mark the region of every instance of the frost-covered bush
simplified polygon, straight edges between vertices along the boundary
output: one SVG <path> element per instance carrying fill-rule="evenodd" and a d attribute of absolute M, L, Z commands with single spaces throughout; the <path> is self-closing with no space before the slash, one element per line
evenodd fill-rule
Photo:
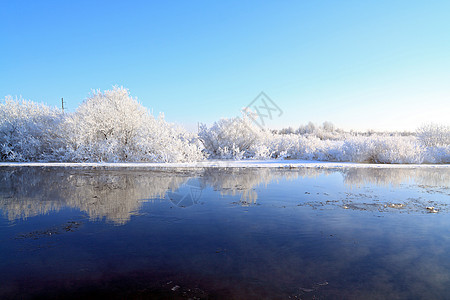
<path fill-rule="evenodd" d="M 450 146 L 450 126 L 448 126 L 437 124 L 431 123 L 422 126 L 417 129 L 417 136 L 424 145 L 428 147 L 435 147 Z"/>
<path fill-rule="evenodd" d="M 43 104 L 36 103 L 19 98 L 14 99 L 8 95 L 0 106 L 0 152 L 1 160 L 6 161 L 31 161 L 54 160 L 55 155 L 64 145 L 64 135 L 61 126 L 63 119 L 63 115 L 58 109 L 49 107 Z"/>
<path fill-rule="evenodd" d="M 72 114 L 63 114 L 60 110 L 29 101 L 7 97 L 4 102 L 0 104 L 0 153 L 2 161 L 87 161 L 96 162 L 100 161 L 109 162 L 123 161 L 136 162 L 142 161 L 153 162 L 171 162 L 198 161 L 203 159 L 200 144 L 196 136 L 166 122 L 162 114 L 156 119 L 144 107 L 131 97 L 126 89 L 115 87 L 113 90 L 95 93 L 89 98 Z"/>
<path fill-rule="evenodd" d="M 214 123 L 210 128 L 203 124 L 200 127 L 199 138 L 205 147 L 204 151 L 208 154 L 210 158 L 233 159 L 313 159 L 327 160 L 331 156 L 326 147 L 333 141 L 323 141 L 315 136 L 307 137 L 295 134 L 279 134 L 266 130 L 261 129 L 245 116 L 240 118 L 224 119 Z"/>
<path fill-rule="evenodd" d="M 124 161 L 174 162 L 193 161 L 201 160 L 203 157 L 198 144 L 193 136 L 182 129 L 166 122 L 162 114 L 157 118 L 153 117 L 138 101 L 130 96 L 128 90 L 124 88 L 115 87 L 103 93 L 97 92 L 83 102 L 74 114 L 67 118 L 65 124 L 66 128 L 70 128 L 71 133 L 68 137 L 68 146 L 67 159 L 75 161 L 105 161 L 109 162 Z"/>
<path fill-rule="evenodd" d="M 416 134 L 419 140 L 426 148 L 424 152 L 424 163 L 450 163 L 450 126 L 443 125 L 431 123 L 422 126 L 417 129 Z"/>
<path fill-rule="evenodd" d="M 210 127 L 201 124 L 198 136 L 165 121 L 162 114 L 156 118 L 123 88 L 115 87 L 110 91 L 96 92 L 82 103 L 75 113 L 64 114 L 58 109 L 20 99 L 6 98 L 0 105 L 0 160 L 10 161 L 139 162 L 174 162 L 199 161 L 206 157 L 228 159 L 295 159 L 329 161 L 380 163 L 450 163 L 450 126 L 430 124 L 417 129 L 416 136 L 409 133 L 344 132 L 328 122 L 320 126 L 310 123 L 295 130 L 291 128 L 275 131 L 261 129 L 248 118 L 248 111 L 244 112 L 243 117 L 219 120 Z"/>
<path fill-rule="evenodd" d="M 356 136 L 345 141 L 342 147 L 343 157 L 343 161 L 363 162 L 374 163 L 422 163 L 423 161 L 424 147 L 422 147 L 415 137 L 389 136 L 372 136 L 368 137 Z"/>
<path fill-rule="evenodd" d="M 427 147 L 424 153 L 424 163 L 450 163 L 450 144 L 445 146 Z"/>
<path fill-rule="evenodd" d="M 318 128 L 311 123 L 304 127 L 306 134 L 290 133 L 289 128 L 280 133 L 273 132 L 251 127 L 251 123 L 244 118 L 236 118 L 232 119 L 222 119 L 209 128 L 202 124 L 199 136 L 203 143 L 208 154 L 213 158 L 234 159 L 250 158 L 255 159 L 297 159 L 327 161 L 378 163 L 396 163 L 401 164 L 424 163 L 450 163 L 450 145 L 443 145 L 442 132 L 438 143 L 424 145 L 421 139 L 411 135 L 389 134 L 354 135 L 335 132 L 331 124 L 326 124 Z M 328 131 L 329 135 L 325 135 Z"/>
<path fill-rule="evenodd" d="M 216 122 L 209 128 L 205 124 L 201 124 L 198 136 L 204 147 L 204 150 L 209 157 L 214 158 L 229 158 L 238 159 L 254 157 L 255 155 L 255 145 L 260 137 L 261 133 L 261 129 L 254 125 L 246 116 L 240 118 L 222 119 Z M 264 152 L 264 156 L 269 154 Z"/>

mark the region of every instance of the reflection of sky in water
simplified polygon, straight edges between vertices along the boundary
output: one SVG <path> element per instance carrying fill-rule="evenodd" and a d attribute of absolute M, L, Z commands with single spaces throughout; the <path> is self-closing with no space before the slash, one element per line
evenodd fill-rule
<path fill-rule="evenodd" d="M 116 292 L 143 290 L 156 291 L 170 297 L 186 293 L 193 297 L 208 295 L 256 298 L 260 295 L 305 298 L 338 296 L 344 298 L 443 298 L 450 293 L 450 239 L 448 211 L 450 172 L 443 169 L 345 169 L 341 171 L 309 169 L 288 170 L 254 169 L 234 169 L 191 171 L 74 170 L 29 168 L 6 168 L 0 172 L 0 207 L 3 218 L 0 224 L 0 249 L 3 259 L 0 263 L 0 295 L 11 295 L 19 290 L 45 293 L 45 286 L 65 292 L 78 292 L 77 288 L 111 287 L 122 281 L 124 286 Z M 434 206 L 440 211 L 435 214 L 429 213 L 425 206 Z M 170 290 L 176 285 L 181 287 L 175 291 Z"/>

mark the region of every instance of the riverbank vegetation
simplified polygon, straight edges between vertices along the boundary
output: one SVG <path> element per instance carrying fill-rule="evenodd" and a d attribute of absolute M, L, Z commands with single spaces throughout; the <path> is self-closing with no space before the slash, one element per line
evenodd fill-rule
<path fill-rule="evenodd" d="M 421 126 L 414 132 L 369 132 L 344 131 L 327 122 L 319 126 L 309 123 L 296 129 L 290 128 L 279 130 L 262 129 L 256 125 L 244 113 L 242 117 L 222 119 L 209 126 L 201 124 L 197 135 L 164 120 L 164 115 L 154 116 L 122 87 L 114 87 L 112 90 L 94 93 L 88 98 L 72 113 L 64 113 L 59 109 L 18 98 L 7 97 L 0 103 L 0 161 L 50 161 L 73 162 L 186 162 L 199 161 L 210 158 L 219 159 L 299 159 L 325 161 L 382 163 L 450 163 L 450 127 L 445 125 L 429 124 Z"/>

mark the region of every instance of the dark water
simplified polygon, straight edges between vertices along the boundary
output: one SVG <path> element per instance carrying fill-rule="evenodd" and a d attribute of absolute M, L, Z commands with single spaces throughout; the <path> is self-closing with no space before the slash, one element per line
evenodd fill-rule
<path fill-rule="evenodd" d="M 450 171 L 445 169 L 362 169 L 326 170 L 309 169 L 285 170 L 251 169 L 162 170 L 31 168 L 0 168 L 0 299 L 52 298 L 63 299 L 95 298 L 134 299 L 361 299 L 450 299 Z M 428 206 L 433 206 L 437 212 L 431 213 Z"/>

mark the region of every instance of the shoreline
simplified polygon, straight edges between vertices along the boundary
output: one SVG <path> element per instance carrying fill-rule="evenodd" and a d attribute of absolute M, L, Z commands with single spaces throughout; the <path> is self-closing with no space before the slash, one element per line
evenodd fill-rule
<path fill-rule="evenodd" d="M 418 168 L 425 168 L 450 169 L 450 164 L 377 164 L 346 162 L 326 162 L 316 161 L 294 160 L 209 160 L 207 161 L 180 163 L 146 163 L 142 162 L 120 163 L 94 163 L 88 162 L 82 163 L 60 162 L 0 162 L 0 167 L 80 167 L 103 168 L 186 168 L 190 169 L 195 168 L 285 168 L 289 169 L 296 168 L 317 168 L 332 169 L 355 168 L 409 168 L 413 169 Z"/>

